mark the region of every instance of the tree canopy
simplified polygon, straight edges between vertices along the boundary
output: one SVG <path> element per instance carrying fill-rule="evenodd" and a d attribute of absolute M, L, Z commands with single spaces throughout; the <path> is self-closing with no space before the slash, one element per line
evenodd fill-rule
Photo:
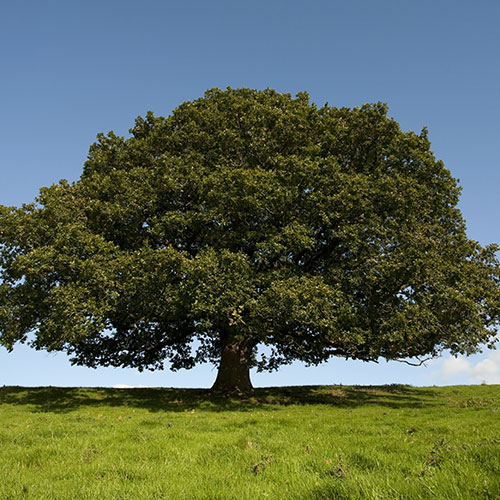
<path fill-rule="evenodd" d="M 30 341 L 34 348 L 68 352 L 73 363 L 94 367 L 102 365 L 162 369 L 167 361 L 174 370 L 209 361 L 220 366 L 214 389 L 230 392 L 251 390 L 249 367 L 271 370 L 297 359 L 315 365 L 335 356 L 369 361 L 435 356 L 444 350 L 469 355 L 485 344 L 492 346 L 500 315 L 500 269 L 494 245 L 484 247 L 467 238 L 464 221 L 457 206 L 460 190 L 456 180 L 431 151 L 426 129 L 419 133 L 403 132 L 381 103 L 350 109 L 313 105 L 305 92 L 294 97 L 271 90 L 209 89 L 203 98 L 181 104 L 169 117 L 137 117 L 129 138 L 100 134 L 90 150 L 79 181 L 42 188 L 34 204 L 0 208 L 0 343 L 11 350 L 16 342 Z"/>

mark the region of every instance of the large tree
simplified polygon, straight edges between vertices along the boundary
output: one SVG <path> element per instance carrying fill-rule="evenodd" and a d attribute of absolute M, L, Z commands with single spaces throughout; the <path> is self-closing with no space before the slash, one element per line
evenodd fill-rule
<path fill-rule="evenodd" d="M 220 366 L 213 389 L 224 392 L 250 392 L 249 368 L 271 370 L 297 359 L 314 365 L 334 356 L 370 361 L 417 358 L 437 355 L 444 350 L 464 354 L 474 353 L 484 344 L 492 346 L 500 313 L 499 268 L 495 246 L 483 247 L 467 238 L 463 219 L 457 207 L 460 189 L 444 165 L 433 156 L 425 128 L 421 133 L 403 132 L 382 103 L 353 109 L 315 106 L 304 92 L 294 97 L 271 90 L 213 89 L 196 101 L 183 103 L 167 119 L 150 113 L 136 121 L 129 138 L 101 134 L 91 148 L 80 179 L 72 184 L 64 181 L 41 190 L 36 202 L 17 208 L 0 208 L 0 342 L 10 350 L 16 342 L 30 341 L 34 348 L 67 351 L 76 365 L 162 369 L 167 360 L 173 370 L 208 361 Z"/>

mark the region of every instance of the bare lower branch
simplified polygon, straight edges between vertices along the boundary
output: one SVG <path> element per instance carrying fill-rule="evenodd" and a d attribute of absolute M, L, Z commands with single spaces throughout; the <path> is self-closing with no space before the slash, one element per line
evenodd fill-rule
<path fill-rule="evenodd" d="M 424 365 L 425 367 L 425 362 L 430 361 L 428 360 L 434 359 L 431 357 L 426 358 L 421 360 L 417 358 L 418 362 L 412 362 L 402 359 L 393 359 L 393 361 L 398 361 L 396 362 L 404 363 L 411 366 L 416 366 L 416 367 Z"/>

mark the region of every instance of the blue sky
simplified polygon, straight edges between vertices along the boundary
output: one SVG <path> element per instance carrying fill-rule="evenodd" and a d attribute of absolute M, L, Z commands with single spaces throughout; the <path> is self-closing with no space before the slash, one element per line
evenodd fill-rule
<path fill-rule="evenodd" d="M 427 125 L 433 151 L 462 183 L 463 191 L 460 206 L 467 223 L 469 237 L 484 243 L 500 242 L 500 206 L 497 192 L 500 181 L 499 119 L 500 113 L 500 1 L 432 0 L 268 1 L 108 1 L 28 0 L 0 5 L 0 205 L 19 205 L 33 200 L 40 187 L 65 179 L 78 180 L 88 149 L 98 132 L 114 131 L 125 136 L 137 116 L 152 110 L 159 115 L 167 115 L 182 102 L 196 98 L 212 87 L 272 88 L 293 94 L 306 89 L 315 103 L 349 107 L 382 100 L 389 105 L 389 112 L 405 130 L 418 130 Z M 410 383 L 416 385 L 500 382 L 500 353 L 490 351 L 467 359 L 440 359 L 425 367 L 415 368 L 396 363 L 369 364 L 336 359 L 315 369 L 295 364 L 272 374 L 253 375 L 254 385 Z M 97 386 L 132 385 L 210 387 L 216 371 L 206 366 L 174 374 L 168 371 L 139 373 L 134 370 L 72 368 L 64 354 L 48 354 L 20 346 L 10 354 L 0 347 L 0 385 L 80 385 Z"/>

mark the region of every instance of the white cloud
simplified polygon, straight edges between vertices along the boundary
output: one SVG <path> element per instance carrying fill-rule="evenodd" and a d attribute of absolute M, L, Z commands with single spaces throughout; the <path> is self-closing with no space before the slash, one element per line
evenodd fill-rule
<path fill-rule="evenodd" d="M 483 382 L 494 384 L 500 384 L 500 357 L 496 356 L 492 356 L 480 362 L 473 367 L 470 376 L 475 382 Z"/>
<path fill-rule="evenodd" d="M 442 377 L 447 379 L 463 373 L 469 373 L 472 368 L 472 364 L 464 358 L 458 357 L 451 357 L 443 361 L 440 373 Z"/>
<path fill-rule="evenodd" d="M 431 365 L 434 368 L 430 375 L 434 382 L 440 384 L 476 384 L 480 383 L 493 384 L 500 384 L 500 351 L 490 351 L 478 359 L 471 360 L 463 357 L 450 357 L 439 360 Z"/>

